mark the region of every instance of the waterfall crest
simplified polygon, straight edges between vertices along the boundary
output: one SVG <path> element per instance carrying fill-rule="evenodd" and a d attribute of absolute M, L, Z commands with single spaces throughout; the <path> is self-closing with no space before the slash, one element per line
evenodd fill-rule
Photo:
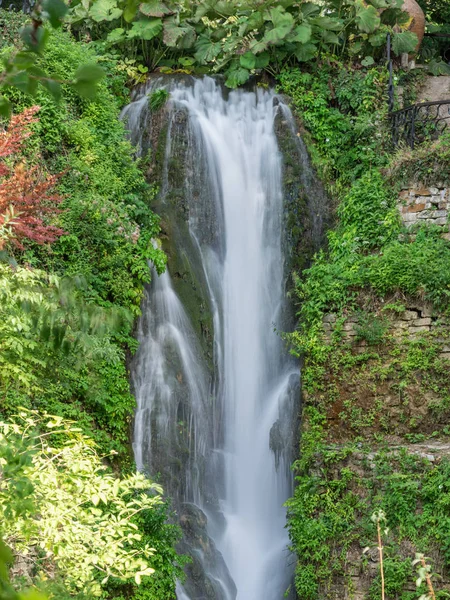
<path fill-rule="evenodd" d="M 135 420 L 134 449 L 138 469 L 161 473 L 167 492 L 174 497 L 180 519 L 190 523 L 204 521 L 208 539 L 191 549 L 206 573 L 207 585 L 188 583 L 178 587 L 178 599 L 213 598 L 227 600 L 281 600 L 292 575 L 289 565 L 283 503 L 292 493 L 292 478 L 289 468 L 298 389 L 299 369 L 289 356 L 276 330 L 282 328 L 287 310 L 285 299 L 286 268 L 284 262 L 283 162 L 275 132 L 275 120 L 280 114 L 280 101 L 271 90 L 225 92 L 212 78 L 172 84 L 163 173 L 160 211 L 179 212 L 180 200 L 173 188 L 174 157 L 182 157 L 183 166 L 178 176 L 183 198 L 183 221 L 170 241 L 175 254 L 195 280 L 209 314 L 212 331 L 203 324 L 212 340 L 208 351 L 195 326 L 194 319 L 176 291 L 175 275 L 182 282 L 187 276 L 173 273 L 154 277 L 145 299 L 138 335 L 141 344 L 132 366 L 132 377 L 138 405 Z M 142 94 L 125 110 L 132 138 L 142 152 L 149 122 L 147 102 Z"/>

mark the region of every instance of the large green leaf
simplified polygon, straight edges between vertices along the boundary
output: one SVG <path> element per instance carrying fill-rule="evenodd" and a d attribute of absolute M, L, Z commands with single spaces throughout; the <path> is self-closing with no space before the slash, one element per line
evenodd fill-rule
<path fill-rule="evenodd" d="M 248 17 L 247 22 L 247 31 L 258 30 L 258 31 L 263 27 L 264 23 L 264 19 L 262 13 L 258 11 L 255 11 Z"/>
<path fill-rule="evenodd" d="M 377 10 L 374 6 L 365 6 L 361 0 L 357 7 L 356 16 L 355 20 L 359 30 L 365 33 L 372 33 L 379 27 L 381 22 L 380 17 Z"/>
<path fill-rule="evenodd" d="M 246 53 L 240 56 L 240 66 L 246 69 L 251 70 L 255 68 L 256 66 L 256 56 L 251 52 L 246 52 Z"/>
<path fill-rule="evenodd" d="M 193 47 L 196 39 L 196 34 L 194 29 L 191 25 L 185 24 L 183 26 L 179 26 L 176 21 L 175 17 L 171 17 L 164 20 L 163 27 L 163 42 L 169 47 L 183 48 L 184 49 Z"/>
<path fill-rule="evenodd" d="M 287 38 L 287 42 L 294 42 L 307 43 L 311 39 L 312 29 L 310 25 L 306 23 L 303 23 L 294 28 Z"/>
<path fill-rule="evenodd" d="M 21 36 L 22 40 L 26 46 L 29 51 L 38 54 L 42 54 L 43 51 L 50 35 L 48 28 L 40 27 L 36 30 L 33 25 L 25 25 L 21 30 Z"/>
<path fill-rule="evenodd" d="M 78 68 L 75 74 L 74 80 L 72 85 L 80 95 L 89 98 L 95 97 L 97 84 L 105 77 L 105 71 L 95 64 L 85 64 Z"/>
<path fill-rule="evenodd" d="M 268 41 L 264 39 L 262 40 L 253 40 L 249 45 L 250 50 L 254 53 L 258 54 L 267 50 L 268 45 Z"/>
<path fill-rule="evenodd" d="M 250 75 L 249 71 L 243 68 L 239 68 L 231 70 L 227 73 L 227 77 L 225 85 L 231 88 L 236 88 L 244 83 L 249 79 Z"/>
<path fill-rule="evenodd" d="M 270 54 L 267 52 L 263 52 L 256 57 L 256 63 L 255 67 L 258 69 L 264 68 L 268 66 L 270 61 Z"/>
<path fill-rule="evenodd" d="M 324 30 L 321 34 L 322 39 L 325 43 L 330 44 L 339 44 L 340 40 L 338 36 L 335 32 Z"/>
<path fill-rule="evenodd" d="M 61 0 L 43 0 L 42 7 L 42 13 L 44 18 L 48 19 L 53 28 L 56 28 L 61 26 L 64 17 L 68 11 L 67 5 Z"/>
<path fill-rule="evenodd" d="M 273 24 L 273 29 L 265 32 L 264 39 L 269 43 L 276 43 L 283 40 L 292 30 L 295 24 L 293 17 L 290 13 L 287 13 L 280 7 L 270 10 L 270 19 Z"/>
<path fill-rule="evenodd" d="M 205 35 L 200 35 L 196 43 L 196 48 L 195 57 L 200 64 L 205 64 L 215 59 L 220 53 L 222 49 L 222 46 L 220 42 L 213 42 Z"/>
<path fill-rule="evenodd" d="M 131 22 L 135 17 L 138 9 L 138 8 L 140 0 L 127 0 L 125 4 L 125 6 L 123 10 L 123 17 L 127 23 Z"/>
<path fill-rule="evenodd" d="M 317 47 L 311 42 L 304 44 L 298 44 L 294 54 L 299 62 L 306 62 L 310 60 L 315 56 L 317 51 Z"/>
<path fill-rule="evenodd" d="M 148 0 L 144 3 L 140 4 L 139 8 L 140 12 L 149 17 L 162 17 L 166 15 L 173 13 L 164 3 L 157 0 Z"/>
<path fill-rule="evenodd" d="M 342 22 L 338 19 L 327 16 L 314 17 L 314 18 L 310 20 L 310 23 L 316 26 L 320 29 L 323 29 L 333 31 L 339 31 L 343 28 Z"/>
<path fill-rule="evenodd" d="M 118 43 L 124 41 L 125 37 L 125 30 L 122 28 L 116 28 L 110 32 L 107 37 L 107 41 L 111 43 Z"/>
<path fill-rule="evenodd" d="M 161 18 L 153 18 L 155 19 L 141 20 L 133 22 L 131 28 L 127 34 L 128 38 L 134 39 L 135 38 L 150 41 L 151 40 L 160 34 L 163 27 Z"/>
<path fill-rule="evenodd" d="M 394 27 L 392 26 L 398 25 L 402 25 L 406 24 L 409 20 L 409 14 L 397 8 L 389 8 L 381 12 L 380 18 L 382 23 Z"/>
<path fill-rule="evenodd" d="M 374 33 L 369 36 L 368 39 L 369 42 L 372 47 L 378 47 L 382 46 L 386 44 L 387 36 L 387 32 L 385 27 L 382 27 Z"/>
<path fill-rule="evenodd" d="M 89 15 L 94 21 L 98 22 L 107 21 L 111 21 L 118 18 L 122 15 L 122 10 L 117 7 L 117 2 L 114 0 L 96 0 L 92 6 L 89 11 Z"/>
<path fill-rule="evenodd" d="M 392 37 L 392 49 L 395 55 L 399 56 L 400 54 L 405 53 L 413 52 L 418 44 L 418 39 L 416 34 L 412 32 L 408 31 L 398 33 L 394 33 Z"/>
<path fill-rule="evenodd" d="M 388 2 L 385 0 L 368 0 L 369 4 L 373 6 L 377 9 L 387 8 L 390 6 Z"/>
<path fill-rule="evenodd" d="M 320 6 L 312 2 L 306 2 L 302 4 L 301 5 L 300 9 L 304 18 L 320 13 Z"/>

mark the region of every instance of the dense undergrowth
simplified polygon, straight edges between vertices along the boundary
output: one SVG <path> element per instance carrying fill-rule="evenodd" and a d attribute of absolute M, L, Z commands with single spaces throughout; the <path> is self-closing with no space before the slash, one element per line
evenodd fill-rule
<path fill-rule="evenodd" d="M 386 122 L 386 73 L 380 68 L 354 72 L 351 67 L 329 62 L 308 73 L 286 70 L 279 77 L 281 90 L 289 96 L 304 131 L 314 164 L 324 175 L 328 190 L 336 202 L 334 227 L 328 234 L 328 245 L 314 259 L 310 268 L 295 276 L 295 287 L 299 308 L 299 330 L 288 336 L 294 353 L 303 358 L 303 399 L 300 459 L 295 463 L 297 486 L 293 498 L 287 502 L 292 547 L 298 557 L 295 584 L 298 597 L 306 600 L 340 597 L 343 592 L 354 593 L 354 577 L 369 577 L 371 583 L 368 597 L 375 599 L 381 596 L 380 572 L 369 565 L 377 561 L 376 528 L 370 517 L 376 511 L 383 508 L 390 531 L 385 541 L 385 597 L 411 600 L 427 590 L 411 591 L 414 573 L 411 561 L 416 551 L 430 554 L 442 574 L 449 565 L 446 478 L 450 463 L 447 458 L 434 462 L 400 447 L 405 444 L 448 438 L 448 362 L 439 355 L 447 334 L 444 316 L 448 313 L 450 286 L 450 245 L 439 229 L 424 225 L 406 231 L 402 225 L 396 204 L 401 185 L 413 181 L 423 184 L 448 183 L 448 136 L 412 151 L 401 149 L 393 157 Z M 419 339 L 397 338 L 389 333 L 389 323 L 414 301 L 432 305 L 443 322 L 431 336 L 424 333 Z M 357 354 L 343 333 L 347 317 L 359 314 L 357 340 L 365 344 Z M 325 335 L 323 318 L 332 312 L 335 325 L 331 335 Z M 448 597 L 448 592 L 439 591 L 437 597 Z M 386 397 L 398 399 L 386 405 Z"/>
<path fill-rule="evenodd" d="M 80 97 L 72 86 L 63 84 L 59 103 L 42 88 L 32 97 L 13 86 L 1 89 L 16 114 L 37 104 L 36 122 L 30 125 L 32 135 L 25 139 L 20 150 L 8 158 L 10 166 L 38 170 L 40 181 L 59 173 L 54 189 L 61 200 L 57 211 L 44 218 L 64 232 L 53 242 L 25 237 L 15 244 L 14 226 L 2 230 L 0 274 L 0 387 L 2 428 L 0 455 L 3 477 L 0 481 L 1 507 L 13 510 L 6 524 L 0 524 L 1 536 L 15 549 L 14 587 L 35 585 L 51 597 L 102 597 L 167 599 L 174 595 L 175 580 L 181 573 L 174 546 L 179 538 L 179 528 L 166 522 L 171 506 L 153 493 L 151 481 L 133 479 L 129 435 L 135 401 L 130 391 L 126 360 L 137 344 L 132 336 L 133 320 L 139 313 L 144 284 L 150 280 L 149 260 L 159 273 L 165 268 L 165 256 L 153 242 L 159 234 L 158 218 L 148 207 L 157 190 L 146 183 L 142 165 L 136 162 L 118 113 L 127 96 L 126 75 L 116 69 L 114 61 L 101 61 L 107 74 L 93 101 Z M 36 64 L 52 77 L 67 82 L 82 63 L 98 61 L 94 51 L 62 31 L 53 31 Z M 25 17 L 1 10 L 1 57 L 9 57 Z M 64 425 L 62 434 L 51 437 L 53 445 L 39 450 L 33 441 L 45 432 L 44 414 Z M 28 419 L 29 440 L 17 430 L 24 447 L 10 439 L 18 413 Z M 2 570 L 0 597 L 15 599 L 13 588 L 7 587 Z M 67 457 L 67 468 L 55 458 L 72 448 L 74 454 Z M 0 547 L 0 570 L 11 557 Z M 122 483 L 101 463 L 107 459 Z M 57 465 L 55 483 L 50 478 L 49 465 Z M 81 509 L 75 489 L 84 494 Z M 44 464 L 47 480 L 38 474 Z M 67 502 L 71 492 L 75 506 Z M 116 494 L 123 484 L 123 497 Z M 149 576 L 147 566 L 156 572 Z"/>

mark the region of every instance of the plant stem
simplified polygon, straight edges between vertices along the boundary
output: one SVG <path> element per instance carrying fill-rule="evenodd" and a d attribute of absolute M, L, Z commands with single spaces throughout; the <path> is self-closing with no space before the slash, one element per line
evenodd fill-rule
<path fill-rule="evenodd" d="M 421 559 L 421 563 L 425 570 L 426 574 L 425 576 L 430 596 L 432 600 L 436 600 L 435 592 L 434 591 L 429 573 L 427 569 L 427 567 L 424 556 L 422 556 Z"/>
<path fill-rule="evenodd" d="M 381 529 L 379 519 L 377 522 L 378 545 L 380 565 L 381 585 L 381 592 L 382 600 L 385 600 L 385 584 L 384 579 L 383 556 L 383 549 L 381 537 Z"/>

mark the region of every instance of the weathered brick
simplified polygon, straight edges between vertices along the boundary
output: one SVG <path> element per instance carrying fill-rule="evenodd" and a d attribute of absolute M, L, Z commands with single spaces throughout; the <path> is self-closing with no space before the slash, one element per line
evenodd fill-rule
<path fill-rule="evenodd" d="M 416 203 L 418 204 L 413 204 L 406 206 L 404 212 L 409 213 L 414 213 L 424 211 L 426 207 L 425 203 Z"/>
<path fill-rule="evenodd" d="M 433 218 L 436 218 L 447 217 L 447 210 L 433 210 L 435 211 L 430 211 L 432 215 Z"/>
<path fill-rule="evenodd" d="M 433 316 L 433 309 L 431 305 L 424 305 L 421 310 L 421 313 L 422 317 L 429 317 Z"/>
<path fill-rule="evenodd" d="M 431 322 L 431 318 L 427 317 L 425 318 L 421 318 L 416 320 L 412 322 L 412 325 L 415 327 L 430 326 L 432 321 Z"/>
<path fill-rule="evenodd" d="M 415 195 L 420 196 L 431 196 L 432 194 L 431 190 L 429 188 L 425 187 L 419 187 L 421 188 L 414 189 L 414 191 Z"/>
<path fill-rule="evenodd" d="M 401 320 L 410 321 L 418 318 L 418 312 L 416 311 L 405 310 L 401 317 L 403 319 Z"/>
<path fill-rule="evenodd" d="M 328 314 L 323 317 L 323 322 L 326 323 L 331 323 L 336 321 L 336 315 L 334 314 Z"/>

